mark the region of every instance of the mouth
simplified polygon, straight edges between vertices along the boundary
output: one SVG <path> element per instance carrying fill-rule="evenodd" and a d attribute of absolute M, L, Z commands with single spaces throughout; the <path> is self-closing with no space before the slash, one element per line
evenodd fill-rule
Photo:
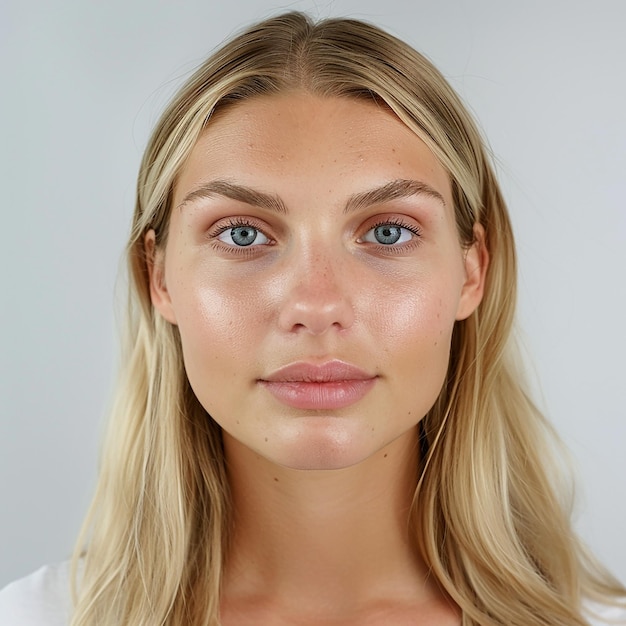
<path fill-rule="evenodd" d="M 296 409 L 323 410 L 337 409 L 349 406 L 361 400 L 373 387 L 378 377 L 346 362 L 334 360 L 319 365 L 305 362 L 297 362 L 286 366 L 257 381 L 261 385 L 266 389 L 280 402 Z"/>

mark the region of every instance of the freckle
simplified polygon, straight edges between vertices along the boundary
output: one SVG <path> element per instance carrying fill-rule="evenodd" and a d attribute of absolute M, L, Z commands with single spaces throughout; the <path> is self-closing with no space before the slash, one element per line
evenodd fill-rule
<path fill-rule="evenodd" d="M 268 440 L 267 436 L 266 438 L 265 436 L 265 442 L 269 441 Z"/>
<path fill-rule="evenodd" d="M 279 482 L 279 479 L 276 477 L 274 477 L 274 481 L 277 482 Z"/>
<path fill-rule="evenodd" d="M 375 429 L 373 426 L 371 430 L 373 433 Z"/>
<path fill-rule="evenodd" d="M 384 458 L 387 458 L 388 456 L 388 455 L 386 452 L 384 455 Z"/>
<path fill-rule="evenodd" d="M 240 421 L 238 420 L 235 421 L 237 422 L 235 423 L 240 424 Z"/>

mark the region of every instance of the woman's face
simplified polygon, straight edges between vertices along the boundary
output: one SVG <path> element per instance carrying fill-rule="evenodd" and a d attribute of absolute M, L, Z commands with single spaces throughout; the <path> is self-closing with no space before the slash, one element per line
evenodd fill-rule
<path fill-rule="evenodd" d="M 401 437 L 415 439 L 416 425 L 436 401 L 446 374 L 454 322 L 470 315 L 481 299 L 486 252 L 480 243 L 464 250 L 458 239 L 448 176 L 425 144 L 390 112 L 368 101 L 291 94 L 256 98 L 223 110 L 210 121 L 177 180 L 166 248 L 156 252 L 151 270 L 152 303 L 180 332 L 187 375 L 198 400 L 223 429 L 229 454 L 246 448 L 279 465 L 302 469 L 330 469 L 350 466 L 367 459 Z M 152 232 L 146 239 L 150 250 L 153 240 Z"/>

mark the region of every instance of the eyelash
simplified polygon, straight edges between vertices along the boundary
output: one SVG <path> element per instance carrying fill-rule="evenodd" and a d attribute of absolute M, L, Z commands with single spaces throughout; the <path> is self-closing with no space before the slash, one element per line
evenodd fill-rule
<path fill-rule="evenodd" d="M 382 250 L 387 253 L 399 253 L 421 244 L 422 232 L 420 228 L 414 224 L 410 224 L 399 218 L 392 218 L 386 219 L 381 219 L 368 228 L 365 232 L 368 232 L 382 226 L 390 225 L 405 229 L 413 234 L 415 236 L 410 241 L 400 245 L 399 246 L 370 243 L 370 245 Z"/>
<path fill-rule="evenodd" d="M 271 242 L 264 245 L 272 245 L 276 242 L 266 234 L 263 229 L 250 218 L 230 218 L 225 225 L 223 223 L 211 230 L 208 234 L 211 240 L 211 244 L 220 250 L 225 250 L 233 254 L 237 254 L 249 256 L 256 253 L 259 246 L 232 246 L 224 243 L 219 240 L 219 236 L 228 230 L 240 227 L 251 227 L 265 235 Z M 399 227 L 411 232 L 414 236 L 410 241 L 398 246 L 392 245 L 376 244 L 367 241 L 368 245 L 389 254 L 399 253 L 418 245 L 421 243 L 422 233 L 421 229 L 414 224 L 410 224 L 399 218 L 381 219 L 372 225 L 365 231 L 366 233 L 379 227 L 389 225 Z"/>
<path fill-rule="evenodd" d="M 256 224 L 252 218 L 229 218 L 228 222 L 224 225 L 223 223 L 209 231 L 208 234 L 211 240 L 211 245 L 221 251 L 226 251 L 232 254 L 237 254 L 247 256 L 255 254 L 256 250 L 259 246 L 233 246 L 226 244 L 219 240 L 220 235 L 229 230 L 239 227 L 251 227 L 265 235 L 271 242 L 264 245 L 274 245 L 274 240 L 265 233 L 263 228 Z"/>

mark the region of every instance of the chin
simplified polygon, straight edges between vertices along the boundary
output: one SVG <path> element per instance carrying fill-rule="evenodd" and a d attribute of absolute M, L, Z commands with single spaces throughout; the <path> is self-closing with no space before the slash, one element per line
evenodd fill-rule
<path fill-rule="evenodd" d="M 372 455 L 380 448 L 374 445 L 374 440 L 360 429 L 354 429 L 347 419 L 334 417 L 308 417 L 298 419 L 297 428 L 290 429 L 276 453 L 274 462 L 290 469 L 303 470 L 338 470 L 358 464 Z"/>

